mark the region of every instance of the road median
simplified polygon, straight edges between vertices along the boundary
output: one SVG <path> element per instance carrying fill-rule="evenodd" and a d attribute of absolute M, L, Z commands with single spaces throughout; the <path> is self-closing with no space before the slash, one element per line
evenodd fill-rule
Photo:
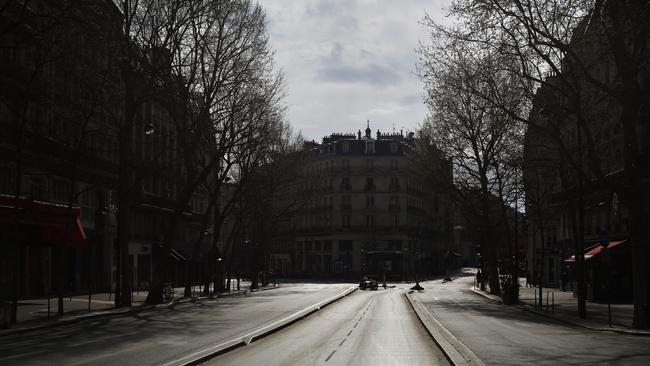
<path fill-rule="evenodd" d="M 450 363 L 457 366 L 464 366 L 468 365 L 481 366 L 485 365 L 470 349 L 461 342 L 438 321 L 430 312 L 414 292 L 404 293 L 404 295 L 410 304 L 418 317 L 420 321 L 434 341 L 441 349 Z"/>

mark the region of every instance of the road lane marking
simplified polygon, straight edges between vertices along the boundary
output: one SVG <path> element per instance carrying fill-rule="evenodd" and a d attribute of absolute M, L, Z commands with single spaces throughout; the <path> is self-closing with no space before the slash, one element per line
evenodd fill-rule
<path fill-rule="evenodd" d="M 328 362 L 331 357 L 333 356 L 336 351 L 337 350 L 333 350 L 325 360 L 325 362 Z"/>
<path fill-rule="evenodd" d="M 344 338 L 339 344 L 339 346 L 340 348 L 343 344 L 347 339 L 348 338 Z"/>
<path fill-rule="evenodd" d="M 354 326 L 352 327 L 355 328 L 358 326 L 359 322 L 356 322 Z"/>
<path fill-rule="evenodd" d="M 348 338 L 351 334 L 352 332 L 352 331 L 351 329 L 347 335 Z"/>

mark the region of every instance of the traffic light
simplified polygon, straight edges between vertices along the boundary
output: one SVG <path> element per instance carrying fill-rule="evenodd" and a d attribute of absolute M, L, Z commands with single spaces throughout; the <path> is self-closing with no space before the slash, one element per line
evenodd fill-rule
<path fill-rule="evenodd" d="M 482 246 L 478 245 L 475 248 L 475 254 L 476 262 L 476 266 L 482 268 L 483 260 L 482 262 L 481 247 Z"/>

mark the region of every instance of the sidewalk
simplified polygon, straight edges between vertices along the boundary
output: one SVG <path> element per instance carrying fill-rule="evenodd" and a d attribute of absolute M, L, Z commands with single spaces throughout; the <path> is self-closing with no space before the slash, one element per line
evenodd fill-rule
<path fill-rule="evenodd" d="M 57 314 L 58 306 L 58 300 L 55 296 L 49 299 L 49 307 L 47 298 L 22 300 L 18 301 L 17 322 L 6 329 L 0 329 L 0 336 L 33 329 L 38 329 L 56 325 L 79 321 L 85 319 L 104 316 L 111 316 L 151 309 L 155 307 L 143 304 L 149 291 L 133 291 L 132 296 L 132 306 L 127 308 L 114 308 L 114 293 L 99 293 L 90 295 L 90 305 L 88 295 L 80 295 L 64 297 L 63 302 L 64 313 L 61 317 Z M 158 305 L 163 306 L 186 300 L 206 299 L 202 294 L 202 287 L 196 285 L 192 290 L 194 295 L 190 298 L 184 297 L 184 287 L 174 288 L 174 298 L 170 303 Z M 240 291 L 219 293 L 215 297 L 226 296 L 248 292 L 250 281 L 240 281 Z M 259 290 L 275 288 L 275 284 L 264 287 L 260 285 Z"/>
<path fill-rule="evenodd" d="M 611 304 L 611 317 L 612 327 L 608 323 L 608 304 L 587 301 L 586 305 L 587 313 L 587 319 L 581 319 L 578 314 L 577 301 L 572 292 L 562 291 L 556 288 L 543 288 L 543 307 L 539 308 L 539 289 L 522 286 L 519 294 L 520 308 L 570 324 L 593 330 L 604 331 L 612 331 L 629 334 L 650 336 L 650 331 L 633 329 L 632 325 L 633 315 L 633 304 Z M 474 292 L 490 299 L 501 302 L 500 298 L 474 288 Z"/>

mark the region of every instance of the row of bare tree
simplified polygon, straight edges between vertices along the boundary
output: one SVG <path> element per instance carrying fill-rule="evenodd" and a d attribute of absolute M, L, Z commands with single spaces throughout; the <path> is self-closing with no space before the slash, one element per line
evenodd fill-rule
<path fill-rule="evenodd" d="M 633 245 L 634 269 L 634 328 L 648 328 L 650 319 L 648 302 L 650 295 L 650 239 L 648 235 L 648 114 L 650 110 L 649 66 L 650 5 L 647 1 L 485 0 L 453 0 L 449 8 L 450 25 L 425 18 L 423 24 L 430 33 L 430 44 L 422 45 L 419 71 L 425 84 L 426 100 L 431 112 L 421 131 L 453 160 L 456 192 L 477 192 L 480 204 L 474 221 L 484 235 L 482 241 L 491 288 L 498 289 L 494 251 L 495 238 L 491 236 L 490 197 L 495 195 L 506 205 L 514 206 L 524 190 L 528 215 L 543 223 L 557 218 L 546 217 L 551 193 L 565 192 L 568 202 L 576 263 L 575 277 L 578 283 L 578 310 L 582 318 L 586 316 L 585 264 L 583 259 L 585 216 L 584 188 L 587 184 L 619 192 L 629 211 L 629 238 Z M 621 127 L 623 182 L 607 170 L 604 154 L 598 148 L 603 129 L 613 124 Z M 524 159 L 524 149 L 545 149 L 545 153 L 530 154 Z M 531 141 L 529 133 L 543 137 Z M 560 177 L 559 182 L 549 180 L 550 175 Z"/>
<path fill-rule="evenodd" d="M 218 240 L 227 217 L 231 216 L 250 232 L 257 230 L 260 244 L 279 219 L 297 203 L 266 205 L 285 190 L 288 177 L 295 178 L 303 155 L 295 151 L 300 145 L 300 137 L 293 134 L 284 117 L 284 76 L 275 69 L 264 10 L 255 2 L 248 0 L 205 1 L 185 0 L 139 0 L 105 1 L 68 0 L 54 3 L 35 1 L 1 1 L 0 6 L 0 40 L 4 49 L 14 49 L 13 59 L 2 60 L 16 69 L 1 75 L 13 83 L 2 88 L 3 106 L 12 114 L 3 130 L 9 131 L 15 196 L 20 198 L 25 175 L 35 168 L 33 160 L 52 153 L 46 150 L 35 154 L 34 138 L 45 136 L 65 149 L 54 166 L 40 164 L 37 169 L 64 177 L 68 184 L 67 206 L 71 213 L 83 191 L 104 186 L 117 192 L 116 306 L 129 306 L 131 299 L 131 272 L 128 268 L 128 244 L 134 233 L 134 208 L 143 198 L 142 187 L 149 178 L 159 180 L 174 190 L 173 206 L 164 221 L 161 246 L 163 252 L 174 248 L 180 232 L 185 232 L 187 210 L 198 196 L 205 202 L 197 235 L 193 236 L 186 272 L 201 259 L 208 270 L 201 279 L 186 275 L 186 295 L 190 292 L 191 281 L 203 282 L 208 290 L 215 277 L 217 256 L 235 253 L 234 242 L 224 243 L 227 253 L 220 253 Z M 163 283 L 170 278 L 163 260 L 156 260 L 153 266 L 153 277 L 147 303 L 162 302 Z M 59 297 L 59 313 L 63 312 L 63 265 L 59 263 L 56 286 Z M 207 256 L 201 253 L 205 237 L 210 231 L 213 238 Z M 88 178 L 88 170 L 100 170 L 101 179 Z M 90 156 L 103 158 L 112 164 L 100 166 Z M 66 237 L 71 234 L 72 227 L 66 227 Z M 13 277 L 19 276 L 20 269 L 16 267 Z M 17 199 L 16 212 L 21 210 Z"/>

